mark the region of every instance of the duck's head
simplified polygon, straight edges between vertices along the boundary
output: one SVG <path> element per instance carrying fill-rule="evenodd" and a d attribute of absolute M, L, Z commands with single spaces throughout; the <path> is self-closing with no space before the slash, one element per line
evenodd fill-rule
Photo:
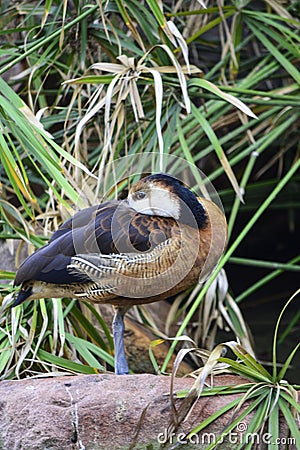
<path fill-rule="evenodd" d="M 141 179 L 138 183 L 136 183 L 130 191 L 128 197 L 128 205 L 140 213 L 150 215 L 155 215 L 174 218 L 177 221 L 202 228 L 206 225 L 207 219 L 207 215 L 203 206 L 195 194 L 180 181 L 172 176 L 165 174 L 154 174 Z"/>

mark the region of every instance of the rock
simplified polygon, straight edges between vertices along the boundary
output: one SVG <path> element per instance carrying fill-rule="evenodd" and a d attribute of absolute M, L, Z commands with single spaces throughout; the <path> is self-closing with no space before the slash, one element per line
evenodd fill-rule
<path fill-rule="evenodd" d="M 170 438 L 166 440 L 166 430 L 173 418 L 169 394 L 170 390 L 170 378 L 146 374 L 140 375 L 116 376 L 111 374 L 89 375 L 28 379 L 17 381 L 4 381 L 0 383 L 0 450 L 82 450 L 157 449 L 167 440 L 165 448 L 171 448 L 176 441 L 175 436 L 183 440 L 186 433 L 208 416 L 232 400 L 236 396 L 228 395 L 200 398 L 189 417 Z M 191 448 L 204 449 L 211 439 L 227 425 L 231 415 L 227 413 L 210 426 L 199 436 L 195 435 L 192 442 L 197 442 L 197 446 L 187 441 L 183 446 L 185 450 Z M 240 384 L 243 380 L 234 376 L 215 376 L 214 385 Z M 194 380 L 190 378 L 176 378 L 174 386 L 174 390 L 189 389 L 193 384 Z M 222 449 L 233 448 L 232 443 L 227 444 L 222 443 Z M 175 399 L 177 409 L 182 403 L 183 399 Z M 242 422 L 246 428 L 250 419 L 248 418 Z M 289 446 L 291 450 L 297 447 Z M 263 449 L 263 444 L 258 446 Z"/>

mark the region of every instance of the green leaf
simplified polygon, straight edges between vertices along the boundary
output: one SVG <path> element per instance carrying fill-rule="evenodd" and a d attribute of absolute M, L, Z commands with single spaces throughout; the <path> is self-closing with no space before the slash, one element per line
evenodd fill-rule
<path fill-rule="evenodd" d="M 280 442 L 279 437 L 279 409 L 276 404 L 275 406 L 271 411 L 269 416 L 268 425 L 268 433 L 270 434 L 272 441 L 272 449 L 277 450 L 279 449 L 279 445 L 278 442 Z"/>
<path fill-rule="evenodd" d="M 93 341 L 97 343 L 98 346 L 106 350 L 107 352 L 107 346 L 103 339 L 99 333 L 99 332 L 95 327 L 84 315 L 80 310 L 80 309 L 75 306 L 71 309 L 71 313 L 76 319 L 80 325 L 87 334 Z"/>
<path fill-rule="evenodd" d="M 286 402 L 286 403 L 290 405 L 291 410 L 294 410 L 298 415 L 300 412 L 300 405 L 297 400 L 298 394 L 298 393 L 295 388 L 291 388 L 294 389 L 294 397 L 293 397 L 291 392 L 287 393 L 285 389 L 285 388 L 289 389 L 290 387 L 290 385 L 286 384 L 286 386 L 283 382 L 279 385 L 281 386 L 280 397 L 284 399 Z"/>
<path fill-rule="evenodd" d="M 230 367 L 230 371 L 241 376 L 257 382 L 269 382 L 269 376 L 268 378 L 264 376 L 260 373 L 258 372 L 254 369 L 245 365 L 232 360 L 228 358 L 219 357 L 219 362 L 227 364 Z"/>
<path fill-rule="evenodd" d="M 84 339 L 76 337 L 66 332 L 66 338 L 69 342 L 73 344 L 78 351 L 84 358 L 87 362 L 92 360 L 93 361 L 97 361 L 92 355 L 92 353 L 99 357 L 112 366 L 114 366 L 114 358 L 104 350 L 92 343 L 87 341 Z M 98 368 L 104 369 L 102 365 L 97 362 Z"/>
<path fill-rule="evenodd" d="M 114 76 L 115 75 L 87 75 L 89 76 L 84 76 L 77 78 L 68 80 L 63 83 L 64 84 L 90 84 L 88 83 L 95 84 L 108 84 L 113 80 Z"/>
<path fill-rule="evenodd" d="M 290 367 L 291 362 L 296 354 L 300 347 L 300 343 L 298 343 L 293 350 L 289 355 L 283 365 L 277 377 L 278 382 L 279 381 L 283 379 L 287 371 Z"/>
<path fill-rule="evenodd" d="M 112 338 L 109 327 L 108 326 L 102 317 L 98 312 L 89 302 L 85 302 L 86 307 L 91 311 L 93 315 L 97 320 L 102 328 L 105 334 L 107 340 L 109 344 L 110 349 L 113 350 L 114 348 L 113 338 Z"/>
<path fill-rule="evenodd" d="M 162 29 L 164 28 L 166 24 L 166 20 L 162 10 L 162 3 L 161 3 L 156 0 L 146 0 L 147 3 L 151 11 L 155 17 L 159 25 Z"/>
<path fill-rule="evenodd" d="M 291 435 L 295 440 L 296 448 L 300 448 L 300 434 L 299 427 L 290 409 L 285 400 L 279 398 L 278 402 L 281 410 L 284 416 L 291 434 Z"/>
<path fill-rule="evenodd" d="M 215 133 L 207 120 L 196 107 L 192 102 L 192 112 L 195 117 L 199 122 L 213 146 L 220 161 L 237 195 L 242 202 L 243 200 L 241 192 L 235 176 L 224 152 Z"/>
<path fill-rule="evenodd" d="M 40 348 L 38 351 L 37 356 L 42 360 L 54 365 L 59 368 L 63 368 L 71 372 L 86 374 L 94 374 L 99 372 L 95 369 L 95 368 L 87 366 L 83 364 L 74 362 L 52 354 Z"/>

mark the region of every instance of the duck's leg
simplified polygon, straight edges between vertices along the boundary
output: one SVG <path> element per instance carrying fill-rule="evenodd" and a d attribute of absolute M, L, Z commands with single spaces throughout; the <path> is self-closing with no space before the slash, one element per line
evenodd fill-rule
<path fill-rule="evenodd" d="M 124 342 L 124 332 L 125 328 L 124 323 L 124 317 L 129 307 L 114 307 L 115 311 L 115 315 L 114 317 L 112 326 L 115 351 L 115 374 L 118 375 L 128 374 L 129 372 L 128 365 L 125 353 Z"/>

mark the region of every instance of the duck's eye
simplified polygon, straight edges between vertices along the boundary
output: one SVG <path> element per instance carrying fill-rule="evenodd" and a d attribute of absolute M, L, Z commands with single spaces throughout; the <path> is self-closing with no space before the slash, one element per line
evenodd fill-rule
<path fill-rule="evenodd" d="M 137 192 L 136 192 L 135 196 L 137 200 L 141 200 L 145 198 L 146 197 L 146 193 L 143 191 L 139 191 Z"/>

